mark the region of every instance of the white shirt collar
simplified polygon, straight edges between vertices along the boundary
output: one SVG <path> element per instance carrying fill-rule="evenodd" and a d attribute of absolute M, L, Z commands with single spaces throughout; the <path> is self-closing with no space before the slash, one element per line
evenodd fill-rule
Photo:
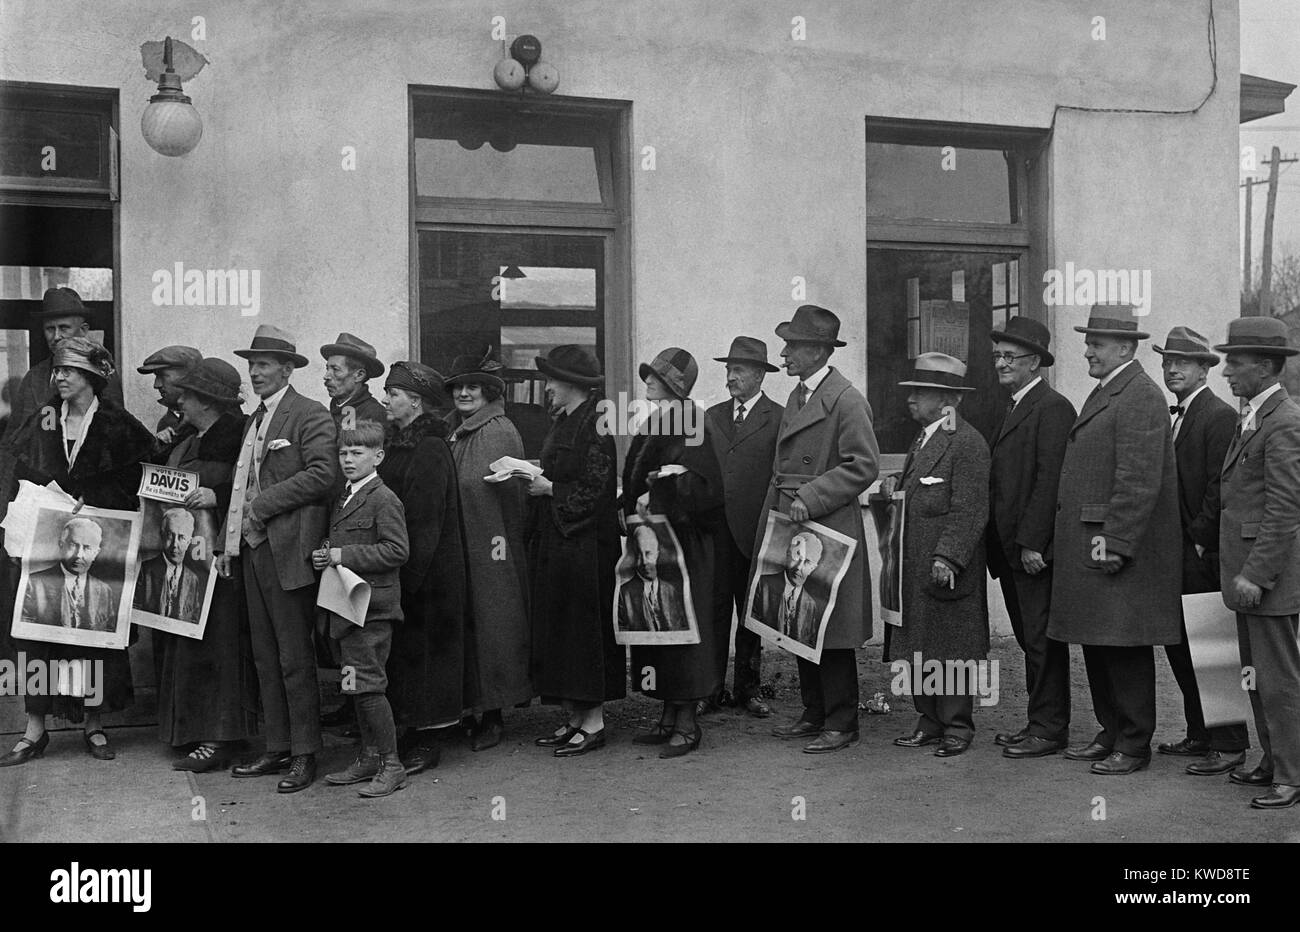
<path fill-rule="evenodd" d="M 732 398 L 733 419 L 739 408 L 743 403 L 747 417 L 754 407 L 765 395 L 761 389 L 753 397 L 743 402 L 738 399 Z"/>
<path fill-rule="evenodd" d="M 71 591 L 74 587 L 77 580 L 82 578 L 81 575 L 75 573 L 68 570 L 60 563 L 60 568 L 64 574 L 65 582 L 65 588 Z"/>
<path fill-rule="evenodd" d="M 784 582 L 784 587 L 782 597 L 783 602 L 788 601 L 792 594 L 796 594 L 800 593 L 804 587 L 803 585 L 794 585 L 790 580 L 788 576 L 783 574 Z"/>
<path fill-rule="evenodd" d="M 1208 385 L 1202 385 L 1195 390 L 1183 401 L 1176 401 L 1176 405 L 1182 407 L 1184 417 L 1196 396 L 1208 388 Z M 1170 416 L 1175 418 L 1179 416 L 1176 413 Z"/>
<path fill-rule="evenodd" d="M 801 380 L 801 384 L 806 385 L 809 395 L 814 392 L 821 382 L 829 373 L 832 368 L 828 365 L 823 365 L 823 367 L 813 374 L 805 379 Z"/>
<path fill-rule="evenodd" d="M 924 439 L 921 446 L 924 447 L 937 431 L 946 419 L 946 414 L 928 425 L 923 430 Z"/>
<path fill-rule="evenodd" d="M 282 401 L 289 387 L 287 383 L 284 387 L 270 396 L 261 399 L 261 403 L 265 406 L 267 413 L 263 421 L 269 421 L 279 403 Z"/>
<path fill-rule="evenodd" d="M 1127 367 L 1135 362 L 1136 360 L 1131 359 L 1126 362 L 1112 371 L 1107 375 L 1100 379 L 1099 386 L 1104 387 L 1110 383 L 1119 374 Z"/>
<path fill-rule="evenodd" d="M 63 452 L 70 468 L 73 465 L 88 433 L 92 422 L 99 407 L 99 396 L 93 396 L 82 419 L 79 435 L 75 438 L 69 438 L 67 432 L 67 420 L 69 412 L 69 402 L 65 399 L 61 405 L 61 413 L 60 422 L 61 436 L 65 442 Z M 65 445 L 68 439 L 74 439 L 73 448 L 69 451 Z"/>
<path fill-rule="evenodd" d="M 1012 400 L 1016 405 L 1042 380 L 1041 376 L 1037 376 L 1023 387 L 1012 394 Z"/>
<path fill-rule="evenodd" d="M 1256 429 L 1256 416 L 1263 404 L 1269 397 L 1282 388 L 1282 384 L 1278 381 L 1269 388 L 1262 391 L 1252 398 L 1242 409 L 1242 427 L 1243 431 Z"/>
<path fill-rule="evenodd" d="M 349 498 L 354 493 L 373 479 L 377 477 L 377 471 L 372 470 L 367 476 L 355 482 L 348 481 Z"/>

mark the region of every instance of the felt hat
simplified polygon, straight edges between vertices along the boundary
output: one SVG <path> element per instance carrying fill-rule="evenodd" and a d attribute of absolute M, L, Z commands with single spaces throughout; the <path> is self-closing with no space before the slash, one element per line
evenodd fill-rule
<path fill-rule="evenodd" d="M 965 385 L 967 368 L 965 363 L 954 357 L 939 352 L 922 353 L 915 361 L 912 379 L 898 382 L 899 386 L 914 387 L 922 387 L 966 392 L 975 391 L 974 387 Z"/>
<path fill-rule="evenodd" d="M 682 400 L 687 399 L 698 377 L 698 365 L 691 354 L 687 351 L 678 347 L 670 347 L 658 353 L 650 363 L 642 363 L 639 367 L 639 376 L 644 383 L 651 374 L 658 376 L 673 395 Z"/>
<path fill-rule="evenodd" d="M 1197 332 L 1185 326 L 1176 326 L 1170 331 L 1163 347 L 1156 345 L 1152 347 L 1155 352 L 1163 356 L 1185 357 L 1208 363 L 1211 367 L 1220 363 L 1220 357 L 1211 350 L 1208 339 Z"/>
<path fill-rule="evenodd" d="M 727 363 L 744 363 L 755 364 L 769 372 L 780 371 L 776 365 L 771 364 L 768 360 L 766 343 L 759 339 L 746 336 L 737 336 L 732 342 L 728 356 L 714 357 L 715 361 Z"/>
<path fill-rule="evenodd" d="M 1289 331 L 1284 321 L 1272 317 L 1251 316 L 1237 318 L 1229 323 L 1227 343 L 1216 345 L 1214 349 L 1224 353 L 1241 352 L 1280 356 L 1291 356 L 1300 354 L 1300 350 L 1290 346 L 1288 337 Z"/>
<path fill-rule="evenodd" d="M 377 357 L 376 350 L 372 345 L 349 333 L 340 332 L 335 342 L 322 346 L 319 351 L 324 359 L 339 355 L 350 357 L 362 363 L 369 377 L 377 378 L 385 372 L 385 366 Z"/>
<path fill-rule="evenodd" d="M 1088 323 L 1085 327 L 1075 326 L 1074 330 L 1081 333 L 1088 333 L 1140 340 L 1149 338 L 1149 333 L 1138 330 L 1136 316 L 1136 309 L 1132 304 L 1114 303 L 1099 303 L 1092 306 Z"/>
<path fill-rule="evenodd" d="M 775 331 L 777 336 L 787 341 L 794 341 L 820 343 L 837 347 L 842 347 L 848 345 L 837 338 L 841 322 L 833 312 L 815 305 L 807 304 L 797 308 L 791 320 L 779 324 Z"/>
<path fill-rule="evenodd" d="M 179 380 L 176 387 L 182 390 L 198 394 L 221 403 L 236 404 L 241 402 L 240 394 L 241 376 L 234 367 L 222 359 L 210 357 L 202 359 L 189 368 L 183 378 Z"/>
<path fill-rule="evenodd" d="M 547 355 L 534 357 L 537 369 L 549 377 L 580 387 L 590 388 L 599 386 L 604 382 L 598 359 L 580 346 L 570 344 L 558 346 L 549 351 Z"/>
<path fill-rule="evenodd" d="M 994 342 L 1010 342 L 1027 349 L 1039 356 L 1042 367 L 1051 367 L 1054 363 L 1054 356 L 1048 349 L 1051 334 L 1045 324 L 1035 319 L 1019 315 L 1010 318 L 1003 329 L 992 331 L 991 337 Z"/>
<path fill-rule="evenodd" d="M 308 366 L 308 359 L 297 352 L 295 343 L 288 333 L 272 325 L 260 324 L 256 330 L 250 348 L 246 350 L 235 350 L 234 354 L 246 359 L 263 354 L 276 356 L 292 362 L 297 369 Z"/>

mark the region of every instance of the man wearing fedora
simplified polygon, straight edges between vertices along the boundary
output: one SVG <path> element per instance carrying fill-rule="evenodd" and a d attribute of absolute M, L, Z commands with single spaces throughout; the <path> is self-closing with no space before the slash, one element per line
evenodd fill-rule
<path fill-rule="evenodd" d="M 1175 643 L 1180 639 L 1181 548 L 1172 544 L 1181 539 L 1176 471 L 1167 405 L 1159 388 L 1134 357 L 1139 341 L 1150 336 L 1139 330 L 1132 305 L 1095 304 L 1086 327 L 1074 327 L 1084 335 L 1089 375 L 1098 381 L 1071 428 L 1061 473 L 1054 533 L 1055 557 L 1049 639 L 1082 645 L 1093 704 L 1101 730 L 1088 745 L 1067 749 L 1066 758 L 1092 761 L 1091 772 L 1101 775 L 1129 775 L 1148 766 L 1156 713 L 1153 645 Z"/>
<path fill-rule="evenodd" d="M 163 461 L 174 446 L 190 432 L 182 424 L 182 418 L 177 407 L 180 394 L 178 384 L 203 357 L 197 348 L 180 345 L 170 345 L 150 354 L 136 370 L 140 375 L 153 375 L 153 387 L 158 393 L 158 402 L 164 409 L 164 413 L 159 419 L 155 428 L 155 435 L 160 445 L 159 461 Z"/>
<path fill-rule="evenodd" d="M 956 413 L 964 396 L 975 389 L 965 384 L 967 366 L 957 358 L 930 351 L 917 356 L 911 378 L 898 384 L 910 389 L 907 401 L 910 417 L 922 427 L 905 460 L 901 474 L 884 478 L 881 491 L 887 496 L 902 489 L 905 509 L 903 564 L 902 627 L 887 626 L 884 660 L 910 665 L 911 692 L 918 718 L 912 734 L 894 739 L 897 746 L 916 748 L 936 743 L 935 757 L 959 756 L 969 748 L 974 733 L 973 710 L 977 684 L 971 676 L 964 684 L 952 683 L 937 692 L 922 688 L 922 671 L 917 664 L 933 661 L 971 671 L 987 657 L 989 643 L 985 543 L 989 495 L 989 448 L 984 438 Z"/>
<path fill-rule="evenodd" d="M 1178 481 L 1178 500 L 1182 533 L 1182 593 L 1220 592 L 1218 543 L 1220 472 L 1235 429 L 1236 415 L 1206 384 L 1210 370 L 1221 362 L 1204 336 L 1183 325 L 1172 328 L 1163 346 L 1152 347 L 1161 356 L 1164 383 L 1177 402 L 1169 407 Z M 1243 763 L 1249 740 L 1245 722 L 1206 727 L 1184 623 L 1179 642 L 1165 645 L 1166 655 L 1183 697 L 1187 734 L 1181 741 L 1157 744 L 1161 754 L 1198 757 L 1185 768 L 1191 775 L 1216 775 L 1226 773 Z"/>
<path fill-rule="evenodd" d="M 836 603 L 826 624 L 820 663 L 798 659 L 803 712 L 795 721 L 773 728 L 774 736 L 790 739 L 813 739 L 804 749 L 808 754 L 836 751 L 858 740 L 858 688 L 856 651 L 871 635 L 872 623 L 867 545 L 859 497 L 878 476 L 879 451 L 866 398 L 828 361 L 835 348 L 848 345 L 838 338 L 840 322 L 835 313 L 815 305 L 802 305 L 775 332 L 785 342 L 780 354 L 788 374 L 799 380 L 785 405 L 777 438 L 772 478 L 756 530 L 754 552 L 760 551 L 768 511 L 780 510 L 797 523 L 813 520 L 852 538 L 858 543 L 836 594 Z"/>
<path fill-rule="evenodd" d="M 320 347 L 320 352 L 325 361 L 324 387 L 330 399 L 329 412 L 337 428 L 352 425 L 361 420 L 370 420 L 381 425 L 387 424 L 386 409 L 370 392 L 367 382 L 384 374 L 385 366 L 378 358 L 374 346 L 349 333 L 342 332 L 334 342 Z M 342 424 L 350 412 L 352 418 L 349 425 Z"/>
<path fill-rule="evenodd" d="M 1043 370 L 1055 364 L 1047 326 L 1031 317 L 1010 317 L 1004 329 L 992 331 L 994 367 L 1001 387 L 1011 393 L 1005 415 L 991 441 L 990 514 L 986 536 L 989 573 L 999 581 L 1015 637 L 1024 653 L 1027 702 L 1026 725 L 1017 732 L 996 734 L 994 742 L 1003 747 L 1003 756 L 1015 759 L 1048 756 L 1066 748 L 1070 718 L 1069 645 L 1046 636 L 1051 606 L 1054 549 L 1053 542 L 1058 486 L 1068 435 L 1077 415 L 1073 405 L 1043 379 Z"/>
<path fill-rule="evenodd" d="M 316 773 L 315 753 L 321 748 L 319 698 L 313 642 L 316 584 L 311 555 L 325 537 L 328 518 L 328 498 L 337 480 L 336 432 L 325 407 L 296 393 L 289 383 L 294 369 L 308 365 L 288 334 L 270 325 L 259 325 L 249 349 L 234 352 L 247 360 L 251 384 L 260 400 L 246 428 L 233 482 L 231 500 L 222 535 L 226 573 L 230 557 L 239 556 L 248 608 L 250 635 L 265 719 L 266 751 L 258 760 L 233 768 L 232 776 L 248 778 L 290 770 L 276 788 L 281 793 L 298 792 L 313 783 Z"/>
<path fill-rule="evenodd" d="M 1271 786 L 1271 791 L 1250 801 L 1253 808 L 1283 809 L 1300 803 L 1300 649 L 1297 645 L 1297 625 L 1300 614 L 1300 408 L 1278 381 L 1287 358 L 1300 352 L 1288 344 L 1285 322 L 1271 317 L 1246 317 L 1230 322 L 1227 342 L 1214 348 L 1226 354 L 1224 373 L 1234 395 L 1243 401 L 1242 413 L 1224 461 L 1220 479 L 1221 508 L 1219 534 L 1220 574 L 1225 605 L 1236 613 L 1243 675 L 1254 674 L 1250 698 L 1263 757 L 1255 769 L 1232 771 L 1230 781 L 1249 786 Z"/>
<path fill-rule="evenodd" d="M 16 393 L 11 399 L 11 412 L 6 430 L 0 444 L 0 517 L 3 513 L 16 490 L 13 486 L 14 453 L 9 448 L 10 441 L 30 415 L 49 402 L 54 393 L 52 385 L 52 356 L 56 345 L 61 339 L 77 337 L 87 338 L 90 330 L 90 313 L 75 290 L 65 287 L 53 287 L 44 292 L 41 310 L 33 313 L 33 319 L 40 321 L 50 356 L 33 365 L 23 377 Z M 123 392 L 120 377 L 115 370 L 108 378 L 104 396 L 123 406 Z"/>
<path fill-rule="evenodd" d="M 731 399 L 710 407 L 705 415 L 712 427 L 711 437 L 723 475 L 726 527 L 716 538 L 718 548 L 715 593 L 715 616 L 718 632 L 723 632 L 734 609 L 738 622 L 735 635 L 734 702 L 750 715 L 766 719 L 772 711 L 760 694 L 761 638 L 744 625 L 744 612 L 754 546 L 760 523 L 765 525 L 763 504 L 770 481 L 782 408 L 763 393 L 762 384 L 767 373 L 779 370 L 768 361 L 766 342 L 742 335 L 733 340 L 728 355 L 714 360 L 725 364 L 726 386 Z M 730 639 L 724 634 L 715 640 L 716 660 L 720 682 L 724 684 Z M 726 690 L 721 688 L 715 704 L 725 704 Z"/>

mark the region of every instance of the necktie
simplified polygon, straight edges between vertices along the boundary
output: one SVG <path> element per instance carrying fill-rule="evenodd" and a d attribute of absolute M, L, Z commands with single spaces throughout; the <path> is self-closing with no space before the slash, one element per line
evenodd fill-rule
<path fill-rule="evenodd" d="M 1008 403 L 1005 409 L 1003 418 L 998 430 L 998 436 L 1000 437 L 1011 414 L 1014 410 L 1016 406 L 1016 402 L 1013 397 Z"/>
<path fill-rule="evenodd" d="M 800 382 L 798 387 L 797 406 L 801 409 L 805 406 L 809 392 L 805 383 Z"/>
<path fill-rule="evenodd" d="M 784 615 L 786 633 L 795 634 L 793 630 L 795 614 L 795 606 L 797 599 L 797 590 L 792 589 L 786 599 Z"/>
<path fill-rule="evenodd" d="M 1251 405 L 1247 404 L 1243 409 L 1236 430 L 1234 437 L 1234 443 L 1239 442 L 1248 426 L 1252 422 L 1253 412 Z"/>
<path fill-rule="evenodd" d="M 734 427 L 739 428 L 743 423 L 745 416 L 745 408 L 742 402 L 737 409 L 734 421 Z"/>
<path fill-rule="evenodd" d="M 72 626 L 75 628 L 83 628 L 82 622 L 84 617 L 83 606 L 84 591 L 83 584 L 84 577 L 79 575 L 75 578 L 72 593 Z"/>
<path fill-rule="evenodd" d="M 900 482 L 900 486 L 909 476 L 916 453 L 919 452 L 923 445 L 925 437 L 924 428 L 921 433 L 917 436 L 913 444 L 907 453 Z"/>

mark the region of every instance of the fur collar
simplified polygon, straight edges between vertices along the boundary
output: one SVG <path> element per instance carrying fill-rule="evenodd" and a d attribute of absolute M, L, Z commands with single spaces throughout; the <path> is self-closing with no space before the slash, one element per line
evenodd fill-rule
<path fill-rule="evenodd" d="M 387 426 L 385 445 L 386 449 L 412 449 L 428 438 L 445 438 L 447 434 L 447 425 L 442 419 L 431 413 L 424 413 L 405 427 L 397 427 L 395 423 L 390 421 Z"/>

